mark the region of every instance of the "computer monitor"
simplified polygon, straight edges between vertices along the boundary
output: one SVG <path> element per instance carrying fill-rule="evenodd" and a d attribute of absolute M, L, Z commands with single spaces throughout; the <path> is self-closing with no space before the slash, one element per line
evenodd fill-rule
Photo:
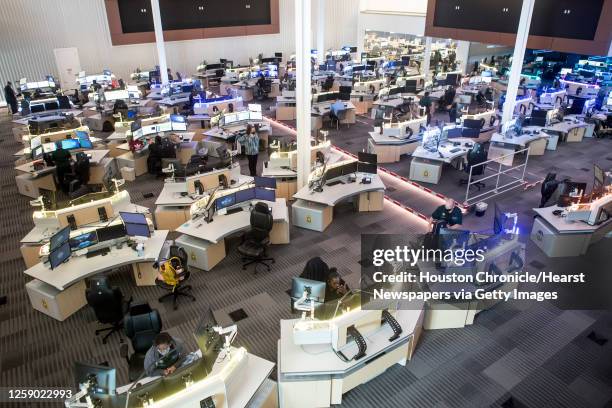
<path fill-rule="evenodd" d="M 438 233 L 438 249 L 443 250 L 453 250 L 465 249 L 469 242 L 470 234 L 470 230 L 457 230 L 446 228 L 441 228 Z"/>
<path fill-rule="evenodd" d="M 187 126 L 186 122 L 185 117 L 184 117 L 180 115 L 170 115 L 171 126 L 172 130 L 179 131 L 185 131 L 187 130 Z"/>
<path fill-rule="evenodd" d="M 70 230 L 71 230 L 69 226 L 67 226 L 61 229 L 50 238 L 49 248 L 50 252 L 59 247 L 69 240 L 70 234 Z"/>
<path fill-rule="evenodd" d="M 275 202 L 276 200 L 276 190 L 272 189 L 268 189 L 260 187 L 256 187 L 255 190 L 256 199 L 258 200 L 262 200 L 271 202 Z"/>
<path fill-rule="evenodd" d="M 417 80 L 406 80 L 404 86 L 406 94 L 407 93 L 416 93 L 417 89 Z"/>
<path fill-rule="evenodd" d="M 328 167 L 325 173 L 325 180 L 329 181 L 330 180 L 340 177 L 343 175 L 342 168 L 342 166 L 337 166 L 333 167 Z"/>
<path fill-rule="evenodd" d="M 32 159 L 35 160 L 40 158 L 43 154 L 43 146 L 39 146 L 31 150 Z"/>
<path fill-rule="evenodd" d="M 118 223 L 120 224 L 111 225 L 97 230 L 97 234 L 98 242 L 102 242 L 109 241 L 122 238 L 126 236 L 126 231 L 125 227 L 122 223 Z"/>
<path fill-rule="evenodd" d="M 478 138 L 480 135 L 480 129 L 464 127 L 462 128 L 461 129 L 461 135 L 462 137 L 471 138 Z"/>
<path fill-rule="evenodd" d="M 95 377 L 97 386 L 96 390 L 89 390 L 94 393 L 114 395 L 116 390 L 116 370 L 112 367 L 89 364 L 88 363 L 76 362 L 74 370 L 74 376 L 77 390 L 80 384 L 90 382 L 90 377 Z"/>
<path fill-rule="evenodd" d="M 131 236 L 135 236 L 150 237 L 150 232 L 147 220 L 144 214 L 140 213 L 120 212 L 120 216 L 125 226 L 126 235 Z"/>
<path fill-rule="evenodd" d="M 235 192 L 235 197 L 236 203 L 240 203 L 253 200 L 257 197 L 256 196 L 255 188 L 247 188 L 249 189 L 239 190 Z"/>
<path fill-rule="evenodd" d="M 215 203 L 217 211 L 230 207 L 236 204 L 236 197 L 235 193 L 230 193 L 232 194 L 225 195 L 216 199 Z"/>
<path fill-rule="evenodd" d="M 463 122 L 463 126 L 467 128 L 476 129 L 481 129 L 482 127 L 482 121 L 479 119 L 464 119 Z"/>
<path fill-rule="evenodd" d="M 93 230 L 95 231 L 88 232 L 69 239 L 69 243 L 71 250 L 78 250 L 83 249 L 89 247 L 98 243 L 97 231 Z"/>
<path fill-rule="evenodd" d="M 292 282 L 291 295 L 292 299 L 296 300 L 302 297 L 305 291 L 308 293 L 308 299 L 313 302 L 324 303 L 325 301 L 326 282 L 319 281 L 302 278 L 298 277 L 293 277 Z"/>
<path fill-rule="evenodd" d="M 261 112 L 262 110 L 261 104 L 248 104 L 248 110 L 251 112 Z"/>
<path fill-rule="evenodd" d="M 459 97 L 459 103 L 465 105 L 470 105 L 472 100 L 472 96 L 469 94 L 460 94 Z"/>
<path fill-rule="evenodd" d="M 595 164 L 594 165 L 594 181 L 599 184 L 603 186 L 605 183 L 606 176 L 605 172 L 602 168 Z"/>
<path fill-rule="evenodd" d="M 250 118 L 250 112 L 245 110 L 246 111 L 242 111 L 238 112 L 237 117 L 238 121 L 243 122 L 245 122 L 249 120 Z"/>
<path fill-rule="evenodd" d="M 358 152 L 358 161 L 361 162 L 373 164 L 377 164 L 377 155 L 372 153 L 360 152 Z"/>
<path fill-rule="evenodd" d="M 70 246 L 69 241 L 66 241 L 58 247 L 53 250 L 49 253 L 49 259 L 51 270 L 56 268 L 68 259 L 70 258 L 71 254 L 71 250 Z"/>
<path fill-rule="evenodd" d="M 350 174 L 357 173 L 357 163 L 359 162 L 353 161 L 342 165 L 340 168 L 342 170 L 342 174 L 343 176 L 347 176 Z"/>
<path fill-rule="evenodd" d="M 447 139 L 450 139 L 462 137 L 462 128 L 460 127 L 449 127 L 447 133 Z"/>
<path fill-rule="evenodd" d="M 254 178 L 256 188 L 257 187 L 262 187 L 267 188 L 276 189 L 277 186 L 275 178 L 267 177 L 263 177 L 255 176 Z"/>
<path fill-rule="evenodd" d="M 55 110 L 59 109 L 59 105 L 58 101 L 53 101 L 49 102 L 45 102 L 44 105 L 44 110 Z"/>
<path fill-rule="evenodd" d="M 45 111 L 45 105 L 41 104 L 37 104 L 33 105 L 30 105 L 30 109 L 31 113 L 40 113 Z"/>
<path fill-rule="evenodd" d="M 256 111 L 252 111 L 251 113 L 250 111 L 250 120 L 255 121 L 261 121 L 263 120 L 263 116 L 261 111 L 257 112 Z"/>
<path fill-rule="evenodd" d="M 352 87 L 350 86 L 340 86 L 339 89 L 339 93 L 342 94 L 346 94 L 347 92 L 349 95 L 352 91 Z"/>
<path fill-rule="evenodd" d="M 364 163 L 359 162 L 358 165 L 358 169 L 357 167 L 358 172 L 370 174 L 377 174 L 377 166 L 376 164 Z"/>
<path fill-rule="evenodd" d="M 67 150 L 71 150 L 80 148 L 80 144 L 78 139 L 63 139 L 62 141 L 61 139 L 62 148 Z"/>
<path fill-rule="evenodd" d="M 201 359 L 206 372 L 210 373 L 221 349 L 225 338 L 215 331 L 211 325 L 207 325 L 202 322 L 196 328 L 194 334 L 198 346 L 202 355 Z"/>
<path fill-rule="evenodd" d="M 581 202 L 584 196 L 587 187 L 587 183 L 581 182 L 573 182 L 569 181 L 564 183 L 564 189 L 559 197 L 557 204 L 560 207 L 566 207 L 572 204 L 577 204 Z"/>
<path fill-rule="evenodd" d="M 173 372 L 165 376 L 163 382 L 164 388 L 168 395 L 175 394 L 185 389 L 185 380 L 188 378 L 195 382 L 202 379 L 207 376 L 206 367 L 206 361 L 202 358 L 198 358 L 190 363 L 179 367 Z M 200 405 L 203 407 L 207 407 L 207 405 Z"/>

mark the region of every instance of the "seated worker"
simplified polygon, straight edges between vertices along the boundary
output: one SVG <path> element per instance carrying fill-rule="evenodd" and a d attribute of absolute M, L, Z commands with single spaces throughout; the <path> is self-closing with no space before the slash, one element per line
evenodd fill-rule
<path fill-rule="evenodd" d="M 168 333 L 162 332 L 155 337 L 154 343 L 145 355 L 144 364 L 144 370 L 148 376 L 165 376 L 173 373 L 181 364 L 184 357 L 184 342 L 180 339 L 171 337 Z"/>
<path fill-rule="evenodd" d="M 430 111 L 432 103 L 432 101 L 429 95 L 429 91 L 425 91 L 424 95 L 419 101 L 419 106 L 424 107 L 426 111 L 427 120 L 427 124 L 429 124 L 431 120 L 431 116 Z"/>
<path fill-rule="evenodd" d="M 260 72 L 258 79 L 256 82 L 256 86 L 260 89 L 263 90 L 265 83 L 265 79 L 264 74 Z"/>
<path fill-rule="evenodd" d="M 65 178 L 67 174 L 71 173 L 72 169 L 72 157 L 69 151 L 63 148 L 61 141 L 55 141 L 56 150 L 51 153 L 51 159 L 56 168 L 56 173 L 58 185 L 62 191 L 67 192 L 68 188 Z"/>
<path fill-rule="evenodd" d="M 334 82 L 334 78 L 332 75 L 328 75 L 330 76 L 327 76 L 323 84 L 322 85 L 322 90 L 325 91 L 329 91 L 333 86 Z"/>
<path fill-rule="evenodd" d="M 149 155 L 147 159 L 147 169 L 149 174 L 159 175 L 161 173 L 163 152 L 162 139 L 158 134 L 155 138 L 155 142 L 149 145 Z"/>
<path fill-rule="evenodd" d="M 349 290 L 348 286 L 337 271 L 337 268 L 330 268 L 327 276 L 326 283 L 325 302 L 327 303 L 342 298 Z"/>
<path fill-rule="evenodd" d="M 441 227 L 447 225 L 449 226 L 460 225 L 462 224 L 462 213 L 460 209 L 456 206 L 456 202 L 451 198 L 447 198 L 444 204 L 440 206 L 433 212 L 432 217 L 433 221 L 438 221 L 438 225 Z M 439 225 L 444 224 L 446 225 Z"/>

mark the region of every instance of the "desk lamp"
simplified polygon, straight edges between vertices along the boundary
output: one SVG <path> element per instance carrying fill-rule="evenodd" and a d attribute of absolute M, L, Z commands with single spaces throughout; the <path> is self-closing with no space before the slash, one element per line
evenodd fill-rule
<path fill-rule="evenodd" d="M 237 325 L 235 324 L 225 328 L 218 326 L 214 326 L 212 329 L 220 335 L 225 335 L 225 341 L 223 347 L 225 354 L 224 358 L 226 357 L 231 359 L 231 344 L 234 340 L 237 335 Z"/>
<path fill-rule="evenodd" d="M 115 188 L 115 192 L 119 192 L 119 187 L 123 186 L 125 184 L 125 180 L 123 179 L 118 179 L 114 178 L 110 180 L 113 182 Z"/>
<path fill-rule="evenodd" d="M 44 198 L 43 196 L 39 196 L 37 199 L 33 200 L 32 200 L 28 203 L 33 207 L 41 207 L 41 211 L 45 212 L 45 207 Z"/>
<path fill-rule="evenodd" d="M 172 175 L 170 177 L 166 179 L 169 182 L 174 182 L 175 180 L 175 170 L 174 165 L 173 163 L 169 163 L 168 167 L 164 168 L 162 168 L 162 173 L 164 174 L 168 174 Z"/>

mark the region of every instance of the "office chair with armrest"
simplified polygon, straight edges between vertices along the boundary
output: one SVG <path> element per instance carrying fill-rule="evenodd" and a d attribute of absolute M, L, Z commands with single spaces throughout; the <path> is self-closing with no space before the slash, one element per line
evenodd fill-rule
<path fill-rule="evenodd" d="M 556 178 L 556 173 L 548 173 L 542 183 L 541 190 L 541 199 L 539 207 L 540 208 L 546 207 L 554 203 L 550 201 L 554 194 L 557 189 L 560 182 Z"/>
<path fill-rule="evenodd" d="M 470 170 L 473 166 L 472 177 L 477 176 L 483 175 L 485 170 L 485 166 L 480 165 L 488 160 L 487 153 L 484 149 L 481 144 L 475 143 L 472 149 L 467 155 L 467 165 L 464 166 L 464 171 L 468 174 L 470 174 Z M 477 181 L 471 185 L 475 187 L 480 191 L 480 189 L 485 187 L 485 183 L 475 180 L 472 178 L 472 182 Z M 460 185 L 466 185 L 471 181 L 468 179 L 460 180 Z"/>
<path fill-rule="evenodd" d="M 250 220 L 251 229 L 243 237 L 243 242 L 238 246 L 238 251 L 242 256 L 243 265 L 241 269 L 245 270 L 248 265 L 255 264 L 255 269 L 254 273 L 257 273 L 257 264 L 263 264 L 269 272 L 270 266 L 267 262 L 275 263 L 275 259 L 267 256 L 267 248 L 270 244 L 270 232 L 273 227 L 273 217 L 271 211 L 266 204 L 262 202 L 257 202 L 251 212 Z"/>
<path fill-rule="evenodd" d="M 174 270 L 183 269 L 183 273 L 176 273 L 174 281 L 166 280 L 166 274 L 161 274 L 164 276 L 164 280 L 156 279 L 155 281 L 156 285 L 170 292 L 157 299 L 161 303 L 169 298 L 173 298 L 173 307 L 176 311 L 178 307 L 178 300 L 181 296 L 186 297 L 195 302 L 196 298 L 189 293 L 192 289 L 191 285 L 186 284 L 190 277 L 190 272 L 187 265 L 188 259 L 186 251 L 182 248 L 175 245 L 171 245 L 169 251 L 169 260 L 160 266 L 160 270 L 169 266 L 167 262 L 171 262 Z"/>
<path fill-rule="evenodd" d="M 331 123 L 332 127 L 334 122 L 336 123 L 336 128 L 338 131 L 340 123 L 346 118 L 347 110 L 340 110 L 342 111 L 338 111 L 335 115 L 331 110 L 329 114 L 329 115 Z M 346 123 L 348 129 L 349 125 L 350 124 Z"/>
<path fill-rule="evenodd" d="M 112 333 L 121 331 L 123 324 L 123 319 L 128 309 L 131 302 L 131 298 L 127 301 L 125 301 L 122 293 L 119 288 L 110 286 L 105 276 L 91 278 L 89 286 L 86 290 L 86 298 L 87 302 L 94 310 L 96 317 L 101 324 L 110 324 L 110 327 L 95 330 L 96 336 L 103 332 L 109 331 L 103 338 L 102 341 L 105 345 L 108 338 Z"/>
<path fill-rule="evenodd" d="M 122 357 L 126 358 L 128 365 L 128 375 L 129 381 L 135 381 L 141 376 L 144 370 L 144 361 L 146 353 L 153 344 L 156 335 L 160 333 L 162 329 L 162 321 L 159 312 L 152 309 L 145 301 L 140 303 L 133 303 L 124 318 L 124 332 L 131 342 L 133 353 L 129 356 L 129 347 L 127 343 L 123 343 L 120 348 L 120 352 Z"/>

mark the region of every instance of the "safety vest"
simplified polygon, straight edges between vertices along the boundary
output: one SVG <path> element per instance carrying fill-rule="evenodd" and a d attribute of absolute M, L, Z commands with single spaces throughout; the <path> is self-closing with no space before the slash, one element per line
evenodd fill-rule
<path fill-rule="evenodd" d="M 172 265 L 172 260 L 176 259 L 182 267 L 181 259 L 177 257 L 173 257 L 160 264 L 160 272 L 162 276 L 163 280 L 167 285 L 175 287 L 180 282 L 175 269 Z"/>

